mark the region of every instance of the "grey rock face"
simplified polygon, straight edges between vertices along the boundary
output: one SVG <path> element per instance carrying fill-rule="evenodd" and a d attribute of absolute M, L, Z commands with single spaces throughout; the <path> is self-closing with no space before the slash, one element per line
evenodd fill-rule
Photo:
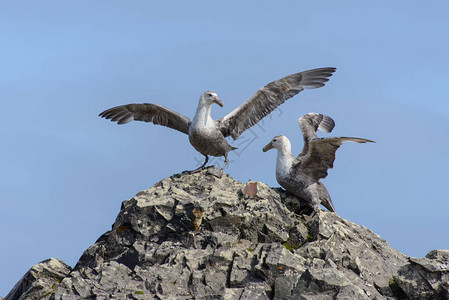
<path fill-rule="evenodd" d="M 389 246 L 387 242 L 366 228 L 343 219 L 334 213 L 321 212 L 312 218 L 296 214 L 300 209 L 300 201 L 279 189 L 272 189 L 260 182 L 239 183 L 227 175 L 220 178 L 212 177 L 206 170 L 192 175 L 178 174 L 161 181 L 151 188 L 139 193 L 133 198 L 123 202 L 121 210 L 111 230 L 102 235 L 97 242 L 86 250 L 75 267 L 51 292 L 50 299 L 448 299 L 449 250 L 434 250 L 424 258 L 409 258 Z"/>
<path fill-rule="evenodd" d="M 38 299 L 49 299 L 53 291 L 57 288 L 59 284 L 70 272 L 71 268 L 63 262 L 54 258 L 50 258 L 39 263 L 32 267 L 21 279 L 14 287 L 6 297 L 5 300 L 16 300 L 18 299 L 23 300 L 27 299 L 31 300 Z"/>
<path fill-rule="evenodd" d="M 392 284 L 395 288 L 399 288 L 408 299 L 449 299 L 449 250 L 433 250 L 426 255 L 427 258 L 409 258 L 409 263 L 400 267 L 397 275 L 393 276 L 393 280 Z"/>

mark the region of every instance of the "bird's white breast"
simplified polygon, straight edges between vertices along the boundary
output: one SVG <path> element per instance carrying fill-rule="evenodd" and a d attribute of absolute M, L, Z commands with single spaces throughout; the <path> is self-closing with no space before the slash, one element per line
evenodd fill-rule
<path fill-rule="evenodd" d="M 290 155 L 286 155 L 280 151 L 279 151 L 277 156 L 276 167 L 276 177 L 279 178 L 285 178 L 289 177 L 293 163 L 293 157 Z"/>

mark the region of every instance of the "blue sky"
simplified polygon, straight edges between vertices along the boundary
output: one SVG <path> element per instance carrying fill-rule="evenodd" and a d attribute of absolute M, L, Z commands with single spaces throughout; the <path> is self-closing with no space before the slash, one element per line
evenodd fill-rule
<path fill-rule="evenodd" d="M 337 66 L 337 71 L 325 87 L 301 93 L 232 144 L 247 149 L 230 154 L 231 163 L 225 171 L 239 181 L 258 180 L 275 187 L 275 150 L 264 154 L 260 149 L 276 135 L 283 134 L 290 138 L 294 154 L 300 153 L 303 144 L 296 119 L 307 112 L 318 112 L 330 115 L 337 122 L 331 136 L 354 136 L 375 140 L 376 144 L 345 144 L 338 151 L 335 167 L 324 181 L 340 216 L 371 229 L 400 251 L 412 256 L 422 257 L 431 249 L 449 249 L 449 204 L 447 192 L 449 141 L 449 106 L 446 88 L 449 83 L 448 1 L 255 1 L 187 1 L 7 1 L 0 2 L 0 98 L 2 102 L 0 164 L 0 295 L 4 296 L 31 266 L 49 257 L 60 258 L 73 267 L 85 249 L 111 227 L 123 201 L 170 175 L 195 167 L 202 156 L 191 147 L 185 135 L 167 128 L 139 122 L 119 126 L 96 116 L 102 111 L 122 103 L 155 102 L 193 118 L 200 94 L 205 90 L 214 90 L 224 102 L 224 107 L 213 106 L 213 118 L 224 116 L 264 85 L 285 75 L 318 67 Z"/>

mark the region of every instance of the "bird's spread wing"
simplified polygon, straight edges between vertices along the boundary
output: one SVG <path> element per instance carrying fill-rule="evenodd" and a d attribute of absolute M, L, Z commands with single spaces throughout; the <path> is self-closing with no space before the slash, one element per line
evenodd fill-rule
<path fill-rule="evenodd" d="M 317 180 L 321 178 L 325 178 L 327 175 L 327 169 L 333 168 L 333 164 L 335 159 L 335 154 L 338 148 L 345 142 L 352 142 L 359 143 L 374 142 L 368 139 L 349 137 L 333 137 L 331 138 L 317 138 L 310 141 L 308 152 L 300 159 L 300 163 L 297 166 L 297 171 L 308 175 Z"/>
<path fill-rule="evenodd" d="M 224 136 L 231 136 L 236 139 L 247 129 L 254 125 L 287 100 L 305 89 L 312 89 L 324 86 L 328 79 L 336 69 L 329 67 L 315 69 L 293 74 L 287 76 L 272 82 L 266 85 L 259 90 L 247 100 L 223 118 L 217 120 L 217 124 Z"/>
<path fill-rule="evenodd" d="M 308 152 L 309 142 L 311 140 L 318 138 L 316 133 L 318 129 L 324 132 L 328 133 L 332 131 L 335 125 L 334 120 L 329 116 L 317 113 L 308 113 L 299 118 L 298 122 L 302 132 L 304 141 L 304 145 L 302 151 L 298 156 L 297 159 L 303 156 Z"/>
<path fill-rule="evenodd" d="M 165 126 L 179 131 L 188 134 L 191 121 L 188 117 L 160 105 L 147 103 L 141 104 L 130 104 L 118 106 L 107 110 L 99 114 L 99 116 L 108 119 L 119 124 L 124 124 L 134 120 L 147 122 L 151 122 L 155 124 Z"/>

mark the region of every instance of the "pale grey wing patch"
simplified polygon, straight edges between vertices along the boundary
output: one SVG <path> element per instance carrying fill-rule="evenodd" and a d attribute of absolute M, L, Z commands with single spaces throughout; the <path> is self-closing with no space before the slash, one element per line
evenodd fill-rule
<path fill-rule="evenodd" d="M 216 121 L 217 125 L 224 136 L 232 136 L 233 139 L 237 139 L 244 131 L 253 126 L 283 103 L 303 90 L 322 87 L 328 79 L 335 72 L 336 68 L 320 68 L 292 74 L 272 82 L 259 89 L 256 93 L 226 116 Z"/>
<path fill-rule="evenodd" d="M 333 168 L 333 164 L 335 159 L 335 154 L 338 148 L 345 142 L 354 142 L 359 143 L 374 142 L 374 141 L 362 138 L 346 137 L 333 137 L 331 138 L 320 138 L 314 139 L 309 142 L 309 147 L 308 151 L 304 156 L 300 158 L 300 163 L 297 165 L 298 171 L 306 174 L 317 180 L 321 178 L 325 178 L 327 175 L 327 170 Z"/>
<path fill-rule="evenodd" d="M 188 117 L 160 105 L 148 103 L 144 103 L 142 104 L 129 104 L 115 107 L 107 110 L 99 114 L 99 116 L 108 119 L 119 124 L 124 124 L 134 120 L 139 121 L 150 122 L 154 124 L 168 127 L 179 131 L 188 134 L 189 128 L 191 121 Z"/>
<path fill-rule="evenodd" d="M 362 138 L 348 137 L 340 137 L 338 138 L 342 140 L 342 143 L 345 142 L 363 143 L 368 143 L 366 142 L 375 143 L 375 141 L 367 139 Z"/>
<path fill-rule="evenodd" d="M 126 116 L 121 118 L 118 122 L 119 125 L 128 123 L 129 122 L 134 120 L 134 118 L 132 114 L 130 114 Z"/>
<path fill-rule="evenodd" d="M 326 115 L 322 115 L 322 119 L 320 123 L 319 124 L 318 129 L 326 133 L 330 133 L 333 129 L 335 126 L 335 121 L 330 117 Z"/>
<path fill-rule="evenodd" d="M 134 116 L 133 115 L 130 111 L 124 109 L 114 108 L 107 114 L 110 117 L 106 117 L 106 113 L 104 117 L 108 119 L 109 118 L 112 120 L 110 121 L 116 122 L 119 124 L 124 124 L 134 120 Z M 101 114 L 99 115 L 103 117 Z M 104 113 L 108 111 L 103 112 Z"/>
<path fill-rule="evenodd" d="M 332 76 L 332 73 L 335 72 L 336 68 L 316 68 L 318 69 L 314 69 L 306 71 L 300 73 L 302 76 L 301 86 L 305 89 L 312 89 L 321 87 L 325 85 L 325 84 L 329 79 L 328 77 Z"/>

